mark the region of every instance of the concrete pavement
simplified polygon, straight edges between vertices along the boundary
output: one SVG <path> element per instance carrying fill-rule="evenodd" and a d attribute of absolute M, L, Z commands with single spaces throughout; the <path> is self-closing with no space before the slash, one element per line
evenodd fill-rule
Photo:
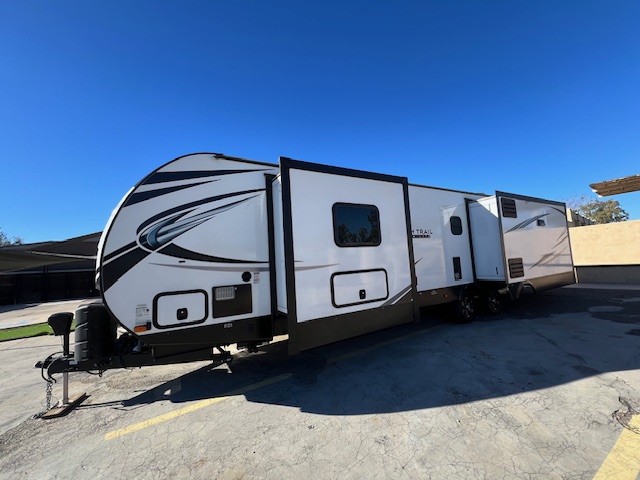
<path fill-rule="evenodd" d="M 49 337 L 0 343 L 0 478 L 172 478 L 269 479 L 454 478 L 605 478 L 623 471 L 634 479 L 640 471 L 640 436 L 634 427 L 640 407 L 640 295 L 636 290 L 565 288 L 525 298 L 500 316 L 483 317 L 468 325 L 450 325 L 428 315 L 421 324 L 399 327 L 287 357 L 285 343 L 270 345 L 257 354 L 239 353 L 230 365 L 213 368 L 205 363 L 106 372 L 103 376 L 72 374 L 70 394 L 86 391 L 92 396 L 70 416 L 48 421 L 28 418 L 41 408 L 45 387 L 32 363 L 55 349 L 56 339 Z"/>

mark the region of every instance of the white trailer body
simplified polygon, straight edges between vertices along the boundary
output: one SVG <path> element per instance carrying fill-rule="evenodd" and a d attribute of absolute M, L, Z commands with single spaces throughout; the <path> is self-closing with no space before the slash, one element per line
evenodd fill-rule
<path fill-rule="evenodd" d="M 512 296 L 517 297 L 522 290 L 529 287 L 536 291 L 574 283 L 574 273 L 566 214 L 566 206 L 562 203 L 496 191 L 496 195 L 470 202 L 468 208 L 469 212 L 475 271 L 476 279 L 481 282 L 499 282 L 509 286 Z"/>
<path fill-rule="evenodd" d="M 278 304 L 280 313 L 286 313 L 289 337 L 289 350 L 293 353 L 327 343 L 414 320 L 414 265 L 410 232 L 407 179 L 403 178 L 314 164 L 281 158 L 281 174 L 274 182 L 274 202 L 276 229 L 283 229 L 273 237 L 283 239 L 276 244 L 276 274 L 278 289 Z"/>
<path fill-rule="evenodd" d="M 407 184 L 407 178 L 340 168 L 281 158 L 279 166 L 216 154 L 196 154 L 180 157 L 154 171 L 127 193 L 111 216 L 99 244 L 97 280 L 104 304 L 80 311 L 74 356 L 48 365 L 60 371 L 103 369 L 209 359 L 207 349 L 218 348 L 220 362 L 230 358 L 221 348 L 232 343 L 251 349 L 281 333 L 288 333 L 291 353 L 419 319 L 419 307 L 454 301 L 463 320 L 474 317 L 473 299 L 483 294 L 488 300 L 507 290 L 516 297 L 526 285 L 538 290 L 574 282 L 564 204 L 497 192 L 494 196 Z M 128 331 L 116 341 L 116 323 Z"/>
<path fill-rule="evenodd" d="M 127 194 L 107 224 L 100 247 L 98 276 L 104 304 L 121 325 L 148 344 L 176 350 L 167 346 L 242 343 L 259 343 L 284 330 L 289 332 L 290 350 L 294 352 L 401 323 L 414 320 L 414 267 L 409 221 L 407 179 L 306 163 L 282 158 L 279 167 L 221 155 L 201 154 L 181 157 L 155 171 Z M 286 323 L 274 327 L 274 317 L 286 317 Z"/>
<path fill-rule="evenodd" d="M 409 197 L 416 278 L 417 301 L 420 306 L 427 306 L 456 300 L 460 288 L 474 283 L 472 256 L 466 206 L 466 201 L 482 198 L 483 194 L 466 192 L 414 185 L 409 186 Z"/>
<path fill-rule="evenodd" d="M 198 345 L 207 344 L 217 335 L 225 341 L 232 337 L 236 341 L 253 340 L 261 328 L 256 319 L 271 317 L 271 303 L 266 176 L 279 173 L 277 166 L 217 155 L 197 154 L 178 158 L 152 173 L 126 195 L 112 216 L 103 234 L 98 253 L 99 286 L 105 306 L 124 328 L 153 345 L 170 344 Z"/>

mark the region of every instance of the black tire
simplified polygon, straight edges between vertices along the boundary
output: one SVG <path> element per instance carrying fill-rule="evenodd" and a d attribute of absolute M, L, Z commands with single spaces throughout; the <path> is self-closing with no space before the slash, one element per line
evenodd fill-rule
<path fill-rule="evenodd" d="M 504 308 L 505 297 L 496 290 L 493 290 L 488 292 L 484 298 L 484 302 L 487 312 L 492 315 L 496 315 L 502 312 Z"/>
<path fill-rule="evenodd" d="M 454 317 L 457 323 L 468 323 L 473 321 L 476 315 L 476 307 L 474 298 L 472 294 L 467 290 L 463 290 L 460 294 L 459 298 L 455 305 L 455 315 Z"/>

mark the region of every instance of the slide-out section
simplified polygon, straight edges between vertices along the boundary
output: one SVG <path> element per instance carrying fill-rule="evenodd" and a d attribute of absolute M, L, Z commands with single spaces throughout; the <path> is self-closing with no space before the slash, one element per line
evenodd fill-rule
<path fill-rule="evenodd" d="M 424 306 L 453 301 L 461 287 L 472 284 L 474 280 L 469 228 L 467 217 L 466 201 L 481 198 L 480 194 L 413 185 L 409 189 L 412 235 L 417 283 L 417 300 L 420 306 Z"/>
<path fill-rule="evenodd" d="M 496 192 L 495 196 L 478 200 L 469 205 L 470 221 L 472 233 L 476 278 L 481 281 L 500 281 L 508 285 L 529 284 L 537 291 L 575 283 L 565 204 L 557 202 L 501 192 Z"/>
<path fill-rule="evenodd" d="M 286 302 L 283 293 L 278 291 L 278 309 L 288 315 L 289 343 L 291 353 L 414 320 L 413 254 L 409 231 L 408 186 L 405 178 L 389 176 L 313 164 L 282 158 L 281 175 L 274 184 L 274 198 L 282 197 L 283 247 L 276 255 L 277 281 L 278 288 L 286 287 Z"/>

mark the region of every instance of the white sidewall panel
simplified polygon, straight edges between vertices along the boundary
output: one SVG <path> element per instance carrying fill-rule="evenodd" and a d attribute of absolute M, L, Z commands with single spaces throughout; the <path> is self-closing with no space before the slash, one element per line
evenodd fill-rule
<path fill-rule="evenodd" d="M 473 274 L 465 199 L 481 198 L 476 194 L 452 191 L 411 185 L 409 189 L 409 194 L 411 213 L 411 224 L 417 286 L 418 292 L 423 291 L 473 283 Z M 451 229 L 451 216 L 458 216 L 462 222 L 462 235 L 453 235 Z M 452 257 L 459 257 L 461 262 L 462 278 L 455 278 Z"/>
<path fill-rule="evenodd" d="M 389 298 L 409 289 L 411 285 L 403 184 L 398 183 L 302 170 L 290 169 L 292 224 L 294 250 L 297 321 L 301 322 L 373 308 L 384 304 L 383 300 L 369 303 L 337 308 L 332 304 L 331 279 L 335 273 L 382 269 L 387 271 Z M 379 246 L 340 247 L 335 244 L 334 237 L 332 206 L 337 203 L 375 205 L 379 211 L 381 242 Z"/>
<path fill-rule="evenodd" d="M 502 229 L 506 261 L 521 258 L 524 270 L 524 276 L 509 278 L 509 284 L 548 276 L 573 272 L 573 267 L 566 216 L 566 212 L 563 207 L 547 203 L 520 199 L 516 198 L 517 218 L 508 218 L 502 217 Z M 500 198 L 510 198 L 506 195 Z"/>
<path fill-rule="evenodd" d="M 476 276 L 479 280 L 492 281 L 505 281 L 503 256 L 496 197 L 494 196 L 470 204 L 469 208 L 469 212 L 472 234 L 474 258 L 475 262 Z"/>

